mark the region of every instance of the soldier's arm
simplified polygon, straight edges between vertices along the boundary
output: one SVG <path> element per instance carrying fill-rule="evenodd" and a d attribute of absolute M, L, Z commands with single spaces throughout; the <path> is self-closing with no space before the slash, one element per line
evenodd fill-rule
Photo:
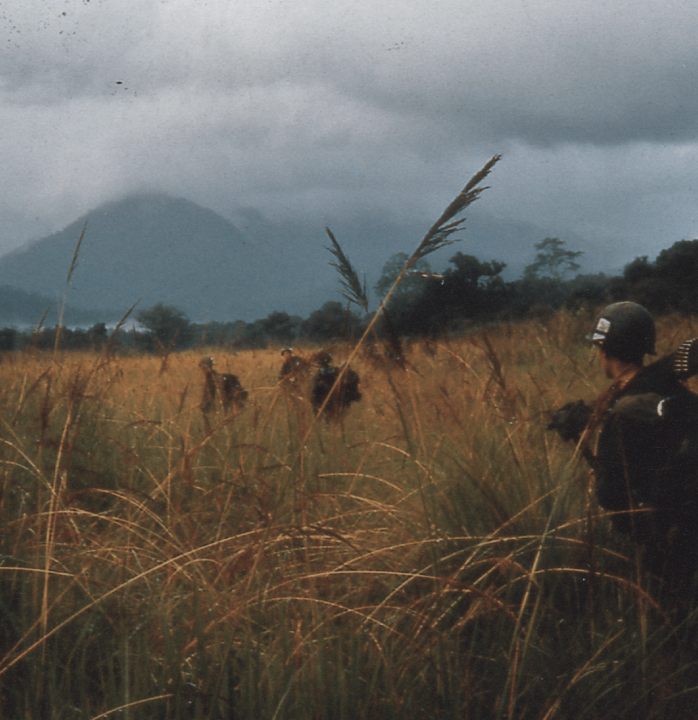
<path fill-rule="evenodd" d="M 591 406 L 581 400 L 568 403 L 552 413 L 550 422 L 546 425 L 546 429 L 556 431 L 563 440 L 578 442 L 589 421 L 592 411 Z"/>

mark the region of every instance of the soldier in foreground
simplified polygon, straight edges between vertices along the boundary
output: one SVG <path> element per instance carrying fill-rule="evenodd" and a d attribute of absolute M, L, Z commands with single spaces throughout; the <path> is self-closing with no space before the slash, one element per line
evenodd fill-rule
<path fill-rule="evenodd" d="M 596 481 L 596 496 L 601 506 L 613 513 L 612 522 L 615 529 L 630 536 L 643 547 L 643 563 L 646 568 L 663 579 L 671 595 L 684 598 L 696 594 L 695 577 L 698 567 L 698 396 L 687 389 L 683 382 L 698 372 L 698 338 L 685 342 L 674 352 L 644 367 L 644 356 L 655 352 L 655 324 L 649 312 L 637 303 L 621 302 L 606 307 L 597 317 L 588 339 L 598 347 L 601 367 L 612 383 L 592 407 L 580 401 L 570 403 L 554 413 L 548 428 L 556 430 L 563 439 L 581 443 L 581 450 L 593 469 Z M 600 430 L 593 453 L 587 444 L 599 426 Z"/>

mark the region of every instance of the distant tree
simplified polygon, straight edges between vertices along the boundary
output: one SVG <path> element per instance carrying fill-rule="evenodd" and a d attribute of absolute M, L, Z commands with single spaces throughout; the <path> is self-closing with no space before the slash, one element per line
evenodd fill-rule
<path fill-rule="evenodd" d="M 427 260 L 421 258 L 416 261 L 411 270 L 403 279 L 396 289 L 392 297 L 396 301 L 402 300 L 408 297 L 412 297 L 421 292 L 424 286 L 424 278 L 420 276 L 421 273 L 430 274 L 431 270 Z M 374 288 L 381 300 L 390 289 L 409 258 L 405 252 L 398 252 L 390 257 L 383 266 L 381 275 Z"/>
<path fill-rule="evenodd" d="M 653 263 L 648 261 L 648 256 L 644 256 L 636 257 L 634 260 L 625 266 L 623 274 L 623 279 L 629 283 L 633 284 L 656 277 L 656 267 Z"/>
<path fill-rule="evenodd" d="M 208 323 L 199 325 L 194 325 L 196 332 L 196 337 L 195 341 L 203 345 L 223 345 L 230 344 L 238 340 L 246 325 L 244 321 L 238 320 L 231 322 L 224 322 L 212 321 Z"/>
<path fill-rule="evenodd" d="M 448 270 L 445 277 L 455 280 L 460 284 L 466 284 L 472 287 L 486 287 L 494 282 L 505 268 L 507 263 L 494 260 L 487 262 L 482 262 L 472 255 L 465 255 L 459 251 L 448 261 L 455 266 L 456 270 Z"/>
<path fill-rule="evenodd" d="M 0 352 L 10 351 L 15 349 L 18 335 L 17 330 L 13 328 L 5 328 L 0 331 Z"/>
<path fill-rule="evenodd" d="M 136 319 L 142 326 L 149 330 L 162 346 L 167 347 L 174 341 L 174 347 L 179 349 L 187 347 L 191 341 L 193 334 L 192 326 L 185 313 L 173 306 L 164 306 L 162 302 L 159 302 L 149 308 L 138 313 Z"/>
<path fill-rule="evenodd" d="M 274 311 L 264 319 L 258 321 L 261 330 L 267 337 L 271 341 L 280 343 L 286 345 L 290 345 L 298 335 L 302 319 L 298 317 L 293 317 L 285 312 Z"/>
<path fill-rule="evenodd" d="M 629 287 L 624 297 L 619 299 L 634 301 L 644 306 L 652 313 L 665 313 L 682 308 L 683 300 L 680 286 L 673 285 L 663 278 L 655 277 L 640 280 Z"/>
<path fill-rule="evenodd" d="M 661 313 L 677 310 L 681 312 L 693 313 L 698 312 L 698 240 L 688 241 L 675 242 L 670 248 L 661 251 L 654 262 L 649 262 L 647 256 L 638 257 L 625 266 L 622 278 L 616 278 L 611 284 L 613 300 L 632 300 L 643 305 L 652 312 Z"/>
<path fill-rule="evenodd" d="M 670 248 L 661 251 L 655 261 L 657 277 L 663 282 L 670 292 L 668 300 L 672 308 L 684 313 L 698 313 L 698 240 L 687 241 L 683 240 L 673 244 Z"/>
<path fill-rule="evenodd" d="M 449 261 L 456 268 L 445 270 L 441 287 L 446 300 L 446 312 L 450 319 L 451 324 L 466 319 L 484 319 L 493 316 L 501 310 L 506 295 L 505 286 L 500 276 L 506 266 L 504 262 L 496 261 L 482 262 L 473 256 L 457 252 Z M 432 289 L 438 289 L 436 284 L 432 284 Z"/>
<path fill-rule="evenodd" d="M 416 298 L 400 308 L 401 312 L 395 314 L 395 322 L 398 332 L 405 335 L 431 335 L 435 332 L 457 328 L 463 321 L 490 318 L 496 315 L 506 303 L 508 290 L 500 275 L 506 264 L 498 261 L 482 262 L 475 257 L 458 252 L 448 261 L 455 267 L 446 269 L 441 277 L 433 276 L 422 280 L 422 290 Z"/>
<path fill-rule="evenodd" d="M 592 307 L 607 304 L 611 301 L 609 287 L 610 289 L 610 278 L 603 273 L 593 274 L 578 275 L 574 278 L 564 283 L 565 306 L 572 309 L 577 309 L 583 306 Z"/>
<path fill-rule="evenodd" d="M 93 348 L 97 350 L 101 349 L 107 341 L 108 337 L 108 332 L 105 323 L 101 322 L 95 324 L 89 329 L 88 334 L 89 341 Z"/>
<path fill-rule="evenodd" d="M 235 347 L 254 349 L 264 349 L 268 347 L 269 342 L 269 338 L 263 325 L 263 320 L 257 320 L 250 323 L 246 323 L 237 336 L 235 343 Z"/>
<path fill-rule="evenodd" d="M 320 309 L 313 312 L 302 324 L 301 332 L 304 337 L 317 342 L 325 342 L 344 337 L 351 337 L 355 335 L 360 325 L 358 317 L 341 303 L 336 301 L 327 301 Z"/>
<path fill-rule="evenodd" d="M 655 263 L 657 275 L 670 282 L 685 285 L 698 286 L 698 239 L 690 241 L 683 240 L 673 244 L 670 248 L 662 250 L 657 257 Z"/>
<path fill-rule="evenodd" d="M 549 237 L 534 245 L 537 251 L 536 260 L 524 269 L 524 278 L 534 278 L 545 276 L 561 282 L 568 273 L 575 272 L 580 266 L 575 259 L 582 255 L 583 251 L 573 251 L 563 248 L 565 241 Z"/>

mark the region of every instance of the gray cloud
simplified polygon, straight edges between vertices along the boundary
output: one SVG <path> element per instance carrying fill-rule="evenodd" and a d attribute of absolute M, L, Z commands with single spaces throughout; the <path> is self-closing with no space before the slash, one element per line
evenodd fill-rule
<path fill-rule="evenodd" d="M 572 3 L 512 0 L 373 3 L 357 0 L 328 3 L 317 0 L 210 0 L 207 4 L 186 0 L 18 0 L 0 5 L 0 117 L 4 130 L 0 143 L 0 217 L 3 229 L 0 250 L 8 250 L 33 235 L 60 228 L 97 204 L 135 190 L 162 190 L 186 197 L 229 216 L 239 208 L 253 207 L 276 221 L 316 217 L 320 227 L 330 220 L 380 216 L 426 226 L 474 171 L 496 152 L 505 153 L 481 202 L 493 215 L 538 224 L 546 234 L 571 231 L 611 248 L 621 259 L 653 252 L 679 239 L 698 235 L 695 207 L 698 118 L 698 16 L 688 4 L 653 1 Z"/>

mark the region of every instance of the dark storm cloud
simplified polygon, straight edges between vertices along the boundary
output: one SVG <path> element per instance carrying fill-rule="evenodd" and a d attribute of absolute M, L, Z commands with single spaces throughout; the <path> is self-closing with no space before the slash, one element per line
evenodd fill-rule
<path fill-rule="evenodd" d="M 503 3 L 493 3 L 488 12 L 456 23 L 456 27 L 443 35 L 427 31 L 420 42 L 408 42 L 374 69 L 353 66 L 340 78 L 347 90 L 378 105 L 450 124 L 479 138 L 496 141 L 514 139 L 542 145 L 575 142 L 610 144 L 649 140 L 678 141 L 694 138 L 698 125 L 698 46 L 692 39 L 698 29 L 698 17 L 687 4 L 665 5 L 654 3 L 577 4 L 560 2 L 547 4 Z"/>
<path fill-rule="evenodd" d="M 329 4 L 309 1 L 292 3 L 98 2 L 26 3 L 4 24 L 9 42 L 18 44 L 5 49 L 2 74 L 11 99 L 58 104 L 83 95 L 108 97 L 129 90 L 149 94 L 178 87 L 183 94 L 193 87 L 223 93 L 269 87 L 281 82 L 297 88 L 321 87 L 325 93 L 417 119 L 463 124 L 478 137 L 494 140 L 513 138 L 535 143 L 568 142 L 614 143 L 632 140 L 681 140 L 693 137 L 697 129 L 698 16 L 687 3 L 527 3 L 508 0 L 497 2 L 394 3 L 378 9 L 361 2 Z"/>
<path fill-rule="evenodd" d="M 5 130 L 0 140 L 0 217 L 5 216 L 4 249 L 50 225 L 56 229 L 100 203 L 133 190 L 163 190 L 190 198 L 225 214 L 250 206 L 273 218 L 358 218 L 373 214 L 428 223 L 477 168 L 496 151 L 505 154 L 482 201 L 490 212 L 552 228 L 642 245 L 671 242 L 694 232 L 698 56 L 698 17 L 689 3 L 592 1 L 581 3 L 512 0 L 372 3 L 362 0 L 328 3 L 319 1 L 141 0 L 18 0 L 0 5 L 3 36 L 0 70 L 0 114 Z"/>

